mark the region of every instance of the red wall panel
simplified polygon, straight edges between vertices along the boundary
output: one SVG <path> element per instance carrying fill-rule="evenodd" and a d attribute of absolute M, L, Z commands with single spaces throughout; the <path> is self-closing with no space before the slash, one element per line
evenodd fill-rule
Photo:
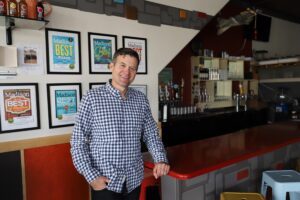
<path fill-rule="evenodd" d="M 24 150 L 25 170 L 26 192 L 27 200 L 89 200 L 89 187 L 85 180 L 81 175 L 77 173 L 72 163 L 70 152 L 70 144 L 58 144 L 60 145 L 55 145 L 37 148 L 29 149 Z"/>

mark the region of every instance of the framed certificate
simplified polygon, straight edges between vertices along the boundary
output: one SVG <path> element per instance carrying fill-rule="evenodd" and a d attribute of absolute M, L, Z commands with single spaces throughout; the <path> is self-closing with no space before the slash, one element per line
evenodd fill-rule
<path fill-rule="evenodd" d="M 89 84 L 89 89 L 97 88 L 100 87 L 105 86 L 106 82 L 92 82 L 90 83 Z"/>
<path fill-rule="evenodd" d="M 80 101 L 81 97 L 81 83 L 59 83 L 55 84 L 47 84 L 47 88 L 49 117 L 49 127 L 52 128 L 70 126 L 74 125 L 75 121 L 75 117 L 78 111 Z"/>
<path fill-rule="evenodd" d="M 117 36 L 115 35 L 104 34 L 94 33 L 89 32 L 88 34 L 89 54 L 89 66 L 90 74 L 109 74 L 111 73 L 108 67 L 109 63 L 111 62 L 114 54 L 117 48 Z"/>
<path fill-rule="evenodd" d="M 134 88 L 136 90 L 140 91 L 147 96 L 147 85 L 141 85 L 133 84 L 135 85 L 131 85 L 128 87 Z"/>
<path fill-rule="evenodd" d="M 45 28 L 46 38 L 46 44 L 47 66 L 47 74 L 81 74 L 81 62 L 80 39 L 80 32 L 74 31 L 55 29 Z"/>
<path fill-rule="evenodd" d="M 0 133 L 31 130 L 40 128 L 39 105 L 38 83 L 6 83 L 4 84 L 0 84 L 0 116 L 1 120 L 0 127 Z"/>
<path fill-rule="evenodd" d="M 140 65 L 139 63 L 137 74 L 147 74 L 147 39 L 145 38 L 139 38 L 135 37 L 123 36 L 123 47 L 130 48 L 134 50 L 138 53 L 140 60 Z"/>

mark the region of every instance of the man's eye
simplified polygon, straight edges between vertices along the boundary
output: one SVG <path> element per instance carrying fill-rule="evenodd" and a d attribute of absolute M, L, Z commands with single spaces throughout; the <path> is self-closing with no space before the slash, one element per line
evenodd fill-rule
<path fill-rule="evenodd" d="M 129 69 L 134 72 L 138 70 L 137 69 L 133 67 L 130 67 Z"/>

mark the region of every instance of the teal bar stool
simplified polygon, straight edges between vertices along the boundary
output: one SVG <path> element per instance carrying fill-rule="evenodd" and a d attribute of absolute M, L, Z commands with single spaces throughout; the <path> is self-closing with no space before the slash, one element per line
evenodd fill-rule
<path fill-rule="evenodd" d="M 261 189 L 261 193 L 265 198 L 266 196 L 267 188 L 268 186 L 272 188 L 272 200 L 285 200 L 287 192 L 289 192 L 290 196 L 290 200 L 299 200 L 300 198 L 300 175 L 297 171 L 291 170 L 274 170 L 272 171 L 264 171 L 263 173 Z"/>

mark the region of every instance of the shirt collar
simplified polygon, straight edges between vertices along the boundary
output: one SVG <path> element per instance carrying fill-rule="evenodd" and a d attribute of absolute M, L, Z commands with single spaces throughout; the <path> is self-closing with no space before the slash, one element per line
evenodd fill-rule
<path fill-rule="evenodd" d="M 120 91 L 113 87 L 111 83 L 112 81 L 112 79 L 108 79 L 110 80 L 106 83 L 106 88 L 110 94 L 111 94 L 116 97 L 120 99 L 123 99 L 120 93 Z M 133 92 L 132 94 L 132 88 L 129 87 L 125 95 L 126 96 L 126 100 L 127 99 L 132 96 Z"/>

